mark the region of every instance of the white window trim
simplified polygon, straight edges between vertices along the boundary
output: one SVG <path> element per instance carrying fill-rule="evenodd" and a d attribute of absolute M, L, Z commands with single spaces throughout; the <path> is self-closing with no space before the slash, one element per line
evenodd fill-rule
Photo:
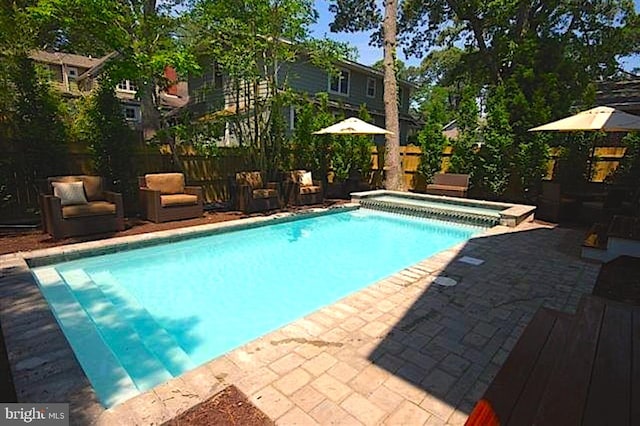
<path fill-rule="evenodd" d="M 116 86 L 116 90 L 120 91 L 121 92 L 131 93 L 135 93 L 137 92 L 137 88 L 136 90 L 132 90 L 130 89 L 131 85 L 135 85 L 136 84 L 132 84 L 131 80 L 127 79 L 124 80 L 126 83 L 126 89 L 121 88 L 119 82 Z"/>
<path fill-rule="evenodd" d="M 295 130 L 295 108 L 292 106 L 290 106 L 289 111 L 289 126 L 291 131 Z"/>
<path fill-rule="evenodd" d="M 332 90 L 331 85 L 331 81 L 334 76 L 335 75 L 329 74 L 328 77 L 328 82 L 327 84 L 329 93 L 347 97 L 350 95 L 351 83 L 351 71 L 347 69 L 340 69 L 339 71 L 341 76 L 342 72 L 346 72 L 348 76 L 347 89 L 347 93 L 344 93 L 340 91 L 336 91 Z M 340 83 L 339 86 L 340 88 Z"/>
<path fill-rule="evenodd" d="M 374 98 L 376 97 L 377 81 L 374 77 L 368 77 L 367 80 L 366 92 L 366 96 L 370 98 Z M 369 83 L 372 82 L 373 82 L 373 93 L 371 96 L 369 93 Z"/>

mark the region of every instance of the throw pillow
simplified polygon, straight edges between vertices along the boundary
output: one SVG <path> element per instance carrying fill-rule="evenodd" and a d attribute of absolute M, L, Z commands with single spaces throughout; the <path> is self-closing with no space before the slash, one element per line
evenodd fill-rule
<path fill-rule="evenodd" d="M 302 175 L 300 181 L 300 185 L 305 187 L 308 186 L 313 186 L 312 172 L 307 172 L 303 174 Z"/>
<path fill-rule="evenodd" d="M 61 199 L 61 206 L 84 204 L 88 204 L 85 194 L 83 182 L 52 182 L 53 192 L 55 196 Z"/>

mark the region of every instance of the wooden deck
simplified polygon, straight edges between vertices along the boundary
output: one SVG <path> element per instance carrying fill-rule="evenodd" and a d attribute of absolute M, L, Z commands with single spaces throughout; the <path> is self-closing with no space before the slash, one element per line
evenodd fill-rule
<path fill-rule="evenodd" d="M 620 303 L 593 296 L 583 298 L 576 314 L 570 315 L 544 308 L 538 310 L 488 389 L 467 420 L 467 425 L 526 425 L 530 424 L 549 425 L 625 425 L 640 424 L 640 307 Z"/>

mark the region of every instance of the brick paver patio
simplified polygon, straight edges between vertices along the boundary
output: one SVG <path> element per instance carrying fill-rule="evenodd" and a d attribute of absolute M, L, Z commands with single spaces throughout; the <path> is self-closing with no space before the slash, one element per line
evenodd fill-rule
<path fill-rule="evenodd" d="M 0 315 L 20 401 L 71 401 L 72 420 L 77 423 L 120 424 L 159 424 L 214 394 L 228 384 L 234 384 L 277 424 L 399 424 L 424 425 L 463 424 L 474 403 L 487 387 L 535 311 L 542 306 L 573 312 L 582 294 L 591 292 L 600 266 L 578 259 L 582 232 L 527 222 L 515 228 L 495 227 L 480 236 L 442 252 L 210 362 L 111 409 L 102 410 L 20 255 L 0 257 Z M 439 273 L 455 279 L 459 285 L 444 288 L 432 283 Z M 479 258 L 485 262 L 478 266 L 456 261 L 463 255 Z"/>

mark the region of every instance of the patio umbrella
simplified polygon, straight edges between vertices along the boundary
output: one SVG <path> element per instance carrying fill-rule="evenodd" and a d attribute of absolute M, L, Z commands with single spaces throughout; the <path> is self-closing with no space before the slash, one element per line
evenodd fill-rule
<path fill-rule="evenodd" d="M 355 135 L 382 134 L 394 134 L 387 130 L 368 123 L 355 117 L 351 117 L 313 133 L 316 134 L 332 134 Z"/>
<path fill-rule="evenodd" d="M 581 112 L 569 117 L 529 129 L 528 131 L 556 131 L 560 132 L 583 131 L 625 132 L 640 130 L 640 116 L 629 114 L 611 107 L 599 106 L 594 108 Z M 589 176 L 591 176 L 595 151 L 595 144 L 591 148 L 591 158 L 588 169 Z"/>
<path fill-rule="evenodd" d="M 636 131 L 640 130 L 640 116 L 629 114 L 611 107 L 600 106 L 579 113 L 569 117 L 529 129 L 529 131 L 557 131 L 561 132 L 580 131 L 592 131 L 619 132 Z"/>

